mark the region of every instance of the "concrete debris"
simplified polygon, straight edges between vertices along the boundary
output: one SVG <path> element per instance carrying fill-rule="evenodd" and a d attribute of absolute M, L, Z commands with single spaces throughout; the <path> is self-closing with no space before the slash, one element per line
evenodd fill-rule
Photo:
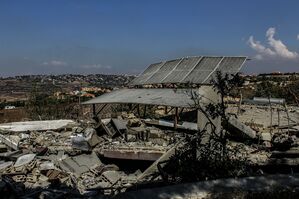
<path fill-rule="evenodd" d="M 126 133 L 127 129 L 127 122 L 125 120 L 112 118 L 112 120 L 111 120 L 113 124 L 117 130 L 120 134 Z"/>
<path fill-rule="evenodd" d="M 170 121 L 162 120 L 157 120 L 147 119 L 146 118 L 145 123 L 148 124 L 160 127 L 164 127 L 173 129 L 174 127 L 174 123 Z M 177 124 L 177 127 L 175 128 L 182 130 L 194 131 L 198 131 L 198 125 L 197 123 L 189 122 L 182 122 L 182 124 Z"/>
<path fill-rule="evenodd" d="M 136 183 L 138 177 L 146 168 L 143 163 L 139 166 L 134 163 L 129 163 L 129 161 L 138 161 L 154 162 L 175 146 L 176 140 L 180 139 L 184 135 L 169 130 L 165 130 L 147 125 L 140 119 L 136 118 L 132 113 L 123 117 L 108 119 L 104 119 L 95 124 L 85 123 L 77 123 L 67 120 L 42 121 L 37 121 L 21 123 L 6 124 L 0 125 L 6 131 L 2 131 L 0 135 L 1 146 L 0 161 L 0 169 L 3 179 L 13 187 L 25 191 L 25 188 L 40 188 L 47 189 L 54 186 L 58 187 L 57 191 L 63 191 L 67 187 L 75 189 L 82 194 L 90 194 L 94 192 L 104 194 L 112 194 L 116 190 L 124 190 Z M 133 165 L 120 169 L 117 165 L 108 163 L 116 160 L 128 161 L 127 165 Z M 20 187 L 16 183 L 21 183 L 25 187 Z M 186 123 L 187 128 L 190 128 L 190 124 Z"/>
<path fill-rule="evenodd" d="M 61 169 L 67 172 L 73 173 L 78 176 L 79 176 L 83 173 L 87 172 L 91 168 L 102 165 L 101 164 L 101 161 L 100 161 L 95 153 L 93 153 L 90 155 L 82 154 L 82 155 L 71 157 L 64 159 L 58 163 Z"/>
<path fill-rule="evenodd" d="M 83 132 L 84 129 L 82 127 L 76 126 L 77 127 L 73 127 L 72 130 L 73 133 L 79 133 Z"/>
<path fill-rule="evenodd" d="M 138 118 L 133 118 L 128 121 L 128 126 L 131 127 L 137 127 L 141 126 L 142 123 L 141 122 Z"/>
<path fill-rule="evenodd" d="M 237 119 L 233 117 L 230 117 L 228 122 L 227 129 L 232 135 L 232 136 L 236 136 L 246 138 L 254 139 L 256 136 L 256 132 L 246 125 L 241 122 Z"/>
<path fill-rule="evenodd" d="M 94 147 L 98 144 L 102 142 L 103 140 L 102 138 L 97 135 L 97 131 L 93 128 L 86 128 L 84 131 L 84 136 L 86 141 L 88 142 L 89 146 Z"/>
<path fill-rule="evenodd" d="M 0 153 L 7 152 L 7 150 L 8 150 L 6 145 L 4 144 L 0 144 Z"/>
<path fill-rule="evenodd" d="M 53 170 L 57 169 L 54 164 L 53 162 L 47 161 L 42 163 L 41 163 L 39 167 L 40 172 L 41 171 L 48 170 Z"/>
<path fill-rule="evenodd" d="M 299 117 L 298 112 L 299 108 L 290 106 L 288 107 L 288 111 L 281 111 L 282 107 L 281 106 L 272 104 L 270 109 L 269 104 L 268 106 L 246 105 L 242 105 L 241 108 L 243 110 L 239 115 L 238 113 L 238 111 L 239 107 L 237 106 L 232 105 L 228 107 L 227 112 L 233 114 L 238 114 L 238 121 L 243 122 L 241 123 L 248 124 L 253 124 L 248 126 L 252 127 L 256 126 L 254 127 L 261 130 L 266 129 L 272 125 L 272 126 L 277 127 L 294 125 L 294 126 L 299 123 Z"/>
<path fill-rule="evenodd" d="M 107 171 L 103 172 L 102 176 L 103 174 L 103 178 L 104 176 L 110 183 L 110 184 L 114 185 L 115 184 L 120 180 L 121 176 L 119 172 L 115 171 L 111 170 L 113 171 Z"/>
<path fill-rule="evenodd" d="M 292 136 L 285 134 L 276 134 L 275 136 L 274 134 L 273 143 L 274 147 L 280 150 L 287 150 L 291 148 L 291 147 L 295 145 L 296 140 L 296 136 Z"/>
<path fill-rule="evenodd" d="M 198 130 L 198 123 L 187 121 L 178 122 L 175 129 L 172 121 L 161 119 L 157 120 L 137 118 L 134 114 L 123 113 L 116 118 L 100 119 L 98 123 L 81 121 L 77 123 L 70 120 L 38 121 L 4 124 L 0 125 L 0 187 L 10 187 L 17 196 L 25 196 L 29 198 L 42 197 L 51 198 L 60 197 L 71 193 L 71 197 L 112 194 L 116 194 L 141 184 L 152 183 L 163 179 L 162 172 L 164 163 L 172 156 L 176 154 L 177 149 L 182 147 L 189 135 L 194 135 Z M 229 118 L 228 125 L 223 126 L 229 133 L 229 140 L 243 145 L 249 161 L 254 167 L 263 168 L 270 165 L 286 165 L 292 167 L 298 163 L 299 155 L 298 141 L 299 133 L 298 122 L 286 125 L 285 118 L 280 120 L 281 126 L 267 125 L 262 121 L 247 118 L 252 109 L 247 109 L 243 107 L 244 111 L 239 115 Z M 37 192 L 26 193 L 26 190 L 33 189 Z M 264 108 L 255 110 L 265 112 Z"/>
<path fill-rule="evenodd" d="M 80 135 L 81 136 L 78 136 L 71 138 L 72 147 L 76 149 L 78 149 L 84 151 L 89 151 L 90 149 L 90 147 L 88 141 L 84 137 Z"/>
<path fill-rule="evenodd" d="M 141 181 L 145 178 L 152 175 L 157 173 L 158 169 L 158 164 L 167 160 L 173 155 L 174 155 L 176 150 L 178 147 L 183 145 L 182 141 L 179 141 L 178 143 L 171 148 L 166 152 L 150 166 L 140 175 L 138 176 L 138 180 Z"/>
<path fill-rule="evenodd" d="M 10 151 L 2 153 L 0 153 L 0 157 L 1 159 L 10 160 L 14 160 L 14 161 L 21 155 L 21 151 L 19 150 L 17 151 Z"/>
<path fill-rule="evenodd" d="M 9 162 L 4 162 L 0 163 L 0 171 L 6 169 L 6 168 L 11 166 L 13 163 L 12 161 L 7 161 Z"/>
<path fill-rule="evenodd" d="M 260 134 L 260 138 L 261 140 L 271 142 L 272 138 L 272 136 L 270 132 L 263 132 Z"/>
<path fill-rule="evenodd" d="M 116 135 L 117 132 L 115 128 L 112 126 L 111 121 L 111 120 L 107 123 L 101 123 L 98 129 L 99 129 L 99 131 L 103 134 L 105 134 L 110 135 L 108 136 L 112 138 L 115 134 Z"/>
<path fill-rule="evenodd" d="M 70 120 L 46 120 L 42 121 L 34 121 L 20 122 L 16 122 L 1 124 L 0 126 L 0 130 L 4 131 L 17 132 L 36 131 L 56 130 L 68 127 L 70 128 L 76 124 L 74 121 Z"/>
<path fill-rule="evenodd" d="M 21 139 L 19 136 L 13 135 L 1 135 L 0 133 L 0 141 L 9 147 L 15 150 L 18 150 L 19 144 L 19 143 Z"/>
<path fill-rule="evenodd" d="M 183 122 L 182 124 L 182 128 L 189 130 L 197 130 L 198 128 L 197 124 L 196 123 L 188 122 Z"/>
<path fill-rule="evenodd" d="M 34 159 L 36 155 L 34 154 L 28 154 L 24 155 L 18 158 L 14 165 L 14 167 L 18 167 L 23 166 L 29 163 L 34 160 Z"/>

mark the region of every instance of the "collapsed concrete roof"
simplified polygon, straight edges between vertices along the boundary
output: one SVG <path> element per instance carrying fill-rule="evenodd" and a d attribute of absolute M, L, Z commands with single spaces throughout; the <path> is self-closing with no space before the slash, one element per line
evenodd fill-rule
<path fill-rule="evenodd" d="M 55 130 L 63 128 L 69 125 L 74 125 L 77 123 L 72 120 L 45 120 L 41 121 L 34 121 L 16 122 L 6 123 L 0 124 L 0 131 L 20 132 L 29 131 L 38 131 L 51 130 Z"/>
<path fill-rule="evenodd" d="M 200 99 L 200 103 L 205 104 L 212 103 L 216 103 L 218 99 L 215 99 L 215 92 L 211 86 L 201 86 L 200 88 L 192 89 L 171 89 L 167 88 L 159 89 L 121 89 L 115 90 L 109 93 L 104 94 L 96 98 L 90 100 L 81 104 L 134 104 L 157 105 L 161 105 L 175 107 L 186 107 L 186 108 L 195 106 L 194 96 L 197 96 L 197 99 Z"/>
<path fill-rule="evenodd" d="M 247 57 L 243 56 L 228 57 L 222 56 L 198 56 L 194 57 L 186 57 L 168 61 L 151 64 L 147 69 L 131 82 L 129 85 L 142 85 L 153 84 L 176 83 L 181 83 L 204 84 L 210 84 L 211 79 L 215 76 L 216 71 L 233 75 L 239 72 L 241 68 L 247 59 Z"/>

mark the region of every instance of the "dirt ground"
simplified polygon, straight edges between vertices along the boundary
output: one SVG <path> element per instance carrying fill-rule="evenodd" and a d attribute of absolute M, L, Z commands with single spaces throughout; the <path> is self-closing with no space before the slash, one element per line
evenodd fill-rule
<path fill-rule="evenodd" d="M 28 117 L 24 109 L 22 108 L 15 108 L 17 109 L 4 110 L 6 109 L 0 110 L 0 123 L 12 122 L 23 121 Z"/>

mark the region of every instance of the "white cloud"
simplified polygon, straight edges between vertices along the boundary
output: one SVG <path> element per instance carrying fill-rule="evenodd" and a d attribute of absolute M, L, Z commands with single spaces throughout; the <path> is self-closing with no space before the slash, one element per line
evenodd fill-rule
<path fill-rule="evenodd" d="M 264 58 L 269 58 L 278 57 L 286 59 L 295 59 L 299 57 L 298 53 L 290 51 L 287 47 L 281 40 L 273 38 L 276 32 L 276 29 L 272 27 L 267 30 L 266 35 L 268 42 L 268 47 L 263 46 L 260 41 L 255 41 L 253 37 L 254 36 L 250 36 L 248 42 L 249 46 L 253 49 L 259 53 L 254 57 L 259 60 L 260 60 Z"/>
<path fill-rule="evenodd" d="M 293 59 L 298 57 L 298 53 L 296 52 L 289 51 L 286 45 L 282 43 L 282 41 L 274 38 L 275 32 L 275 28 L 269 28 L 267 32 L 266 31 L 266 35 L 268 38 L 268 43 L 275 51 L 279 56 L 290 59 Z"/>
<path fill-rule="evenodd" d="M 91 69 L 109 69 L 113 68 L 109 65 L 96 64 L 93 64 L 89 65 L 83 65 L 82 68 Z"/>
<path fill-rule="evenodd" d="M 68 64 L 66 62 L 57 60 L 54 60 L 50 61 L 44 62 L 41 64 L 48 66 L 67 66 Z"/>
<path fill-rule="evenodd" d="M 299 33 L 297 36 L 297 40 L 299 40 Z"/>
<path fill-rule="evenodd" d="M 252 35 L 249 39 L 248 42 L 251 48 L 258 52 L 259 54 L 260 52 L 259 56 L 260 58 L 264 57 L 261 55 L 266 55 L 271 56 L 275 55 L 275 52 L 269 48 L 267 48 L 260 43 L 260 41 L 255 41 Z"/>

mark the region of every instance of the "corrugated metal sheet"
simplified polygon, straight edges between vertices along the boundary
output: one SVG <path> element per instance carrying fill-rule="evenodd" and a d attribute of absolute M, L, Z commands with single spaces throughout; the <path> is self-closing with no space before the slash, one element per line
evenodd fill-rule
<path fill-rule="evenodd" d="M 188 57 L 159 63 L 150 65 L 147 69 L 130 83 L 130 85 L 160 84 L 163 83 L 186 83 L 205 84 L 209 84 L 212 78 L 214 78 L 216 71 L 220 70 L 222 73 L 235 74 L 240 71 L 241 67 L 246 62 L 247 57 L 243 56 L 237 57 L 205 56 L 203 57 L 200 56 L 196 57 Z"/>
<path fill-rule="evenodd" d="M 114 104 L 112 103 L 120 104 L 124 103 L 126 104 L 130 103 L 131 104 L 139 104 L 158 105 L 162 105 L 176 107 L 190 107 L 194 106 L 194 101 L 192 98 L 192 93 L 196 93 L 197 95 L 202 96 L 200 103 L 208 103 L 215 102 L 215 99 L 208 98 L 212 95 L 214 89 L 210 86 L 203 86 L 198 89 L 138 89 L 118 89 L 95 98 L 81 104 Z"/>

